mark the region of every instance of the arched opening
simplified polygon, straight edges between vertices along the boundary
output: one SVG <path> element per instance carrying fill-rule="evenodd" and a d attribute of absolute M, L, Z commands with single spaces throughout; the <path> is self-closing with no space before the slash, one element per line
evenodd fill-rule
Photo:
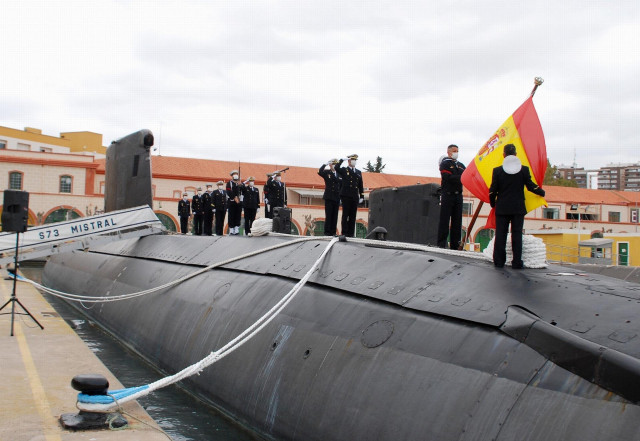
<path fill-rule="evenodd" d="M 62 207 L 50 212 L 44 219 L 43 224 L 47 224 L 52 223 L 68 221 L 82 217 L 82 215 L 73 208 Z"/>
<path fill-rule="evenodd" d="M 495 230 L 483 228 L 477 233 L 475 237 L 475 242 L 480 244 L 480 251 L 483 251 L 488 245 L 491 240 L 495 235 Z"/>
<path fill-rule="evenodd" d="M 172 218 L 166 214 L 163 213 L 155 212 L 156 215 L 163 225 L 168 231 L 176 232 L 177 228 L 176 224 Z"/>

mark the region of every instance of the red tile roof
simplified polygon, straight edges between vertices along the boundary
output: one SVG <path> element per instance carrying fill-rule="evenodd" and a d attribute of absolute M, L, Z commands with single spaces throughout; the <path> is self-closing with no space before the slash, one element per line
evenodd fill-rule
<path fill-rule="evenodd" d="M 241 179 L 245 179 L 251 176 L 255 177 L 257 186 L 263 184 L 267 178 L 266 174 L 287 167 L 284 165 L 245 163 L 189 158 L 161 156 L 152 156 L 152 175 L 157 178 L 172 179 L 183 179 L 201 182 L 215 182 L 222 179 L 226 181 L 230 179 L 230 172 L 240 166 Z M 412 185 L 419 183 L 440 183 L 440 177 L 411 176 L 382 173 L 368 173 L 363 173 L 364 187 L 369 189 Z M 309 188 L 324 188 L 324 180 L 317 174 L 318 168 L 290 166 L 282 178 L 290 187 Z M 105 160 L 100 158 L 97 173 L 104 174 Z"/>
<path fill-rule="evenodd" d="M 167 179 L 179 179 L 205 183 L 213 183 L 221 179 L 227 181 L 230 177 L 229 173 L 240 166 L 241 178 L 245 179 L 251 176 L 255 176 L 257 185 L 262 185 L 266 180 L 266 174 L 286 167 L 286 165 L 246 163 L 190 158 L 162 156 L 152 156 L 152 168 L 154 177 Z M 576 203 L 584 205 L 597 204 L 620 205 L 640 205 L 640 192 L 626 192 L 606 190 L 597 190 L 567 187 L 549 186 L 544 186 L 547 202 Z M 364 187 L 370 189 L 432 183 L 440 184 L 440 177 L 413 176 L 382 173 L 369 173 L 363 172 Z M 317 174 L 317 168 L 290 166 L 282 179 L 291 187 L 306 188 L 324 188 L 324 182 Z M 99 158 L 97 173 L 104 174 L 105 160 Z M 469 192 L 465 190 L 465 196 L 471 196 Z"/>

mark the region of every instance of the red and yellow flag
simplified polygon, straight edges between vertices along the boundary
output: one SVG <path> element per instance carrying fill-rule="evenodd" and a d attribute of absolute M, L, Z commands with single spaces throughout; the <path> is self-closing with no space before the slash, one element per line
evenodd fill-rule
<path fill-rule="evenodd" d="M 503 165 L 503 146 L 510 143 L 516 145 L 517 155 L 524 166 L 529 166 L 533 182 L 540 186 L 543 181 L 547 166 L 546 146 L 542 129 L 531 96 L 509 117 L 479 151 L 473 161 L 466 169 L 461 178 L 462 184 L 480 200 L 489 203 L 489 188 L 491 184 L 493 168 Z M 525 205 L 528 212 L 548 203 L 544 198 L 525 190 Z M 493 209 L 486 224 L 486 228 L 495 228 L 495 219 Z"/>

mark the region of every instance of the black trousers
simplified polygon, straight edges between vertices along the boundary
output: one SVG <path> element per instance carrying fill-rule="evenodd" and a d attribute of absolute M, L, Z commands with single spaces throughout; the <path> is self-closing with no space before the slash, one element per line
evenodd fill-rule
<path fill-rule="evenodd" d="M 226 212 L 225 210 L 216 210 L 215 217 L 215 234 L 218 235 L 223 235 L 224 233 L 224 223 Z"/>
<path fill-rule="evenodd" d="M 188 224 L 189 216 L 180 216 L 180 229 L 182 234 L 187 234 L 188 232 Z"/>
<path fill-rule="evenodd" d="M 522 253 L 522 232 L 524 221 L 524 215 L 496 215 L 496 234 L 494 244 L 493 258 L 495 266 L 502 267 L 506 262 L 506 243 L 509 224 L 511 224 L 512 244 L 513 257 L 512 268 L 523 268 Z"/>
<path fill-rule="evenodd" d="M 212 228 L 213 218 L 214 216 L 213 211 L 205 211 L 204 215 L 203 228 L 203 234 L 211 236 L 212 234 Z"/>
<path fill-rule="evenodd" d="M 451 195 L 443 194 L 441 199 L 440 216 L 438 228 L 437 246 L 441 248 L 447 248 L 447 236 L 450 235 L 450 248 L 456 250 L 458 249 L 461 238 L 463 198 L 462 194 L 456 195 Z"/>
<path fill-rule="evenodd" d="M 241 222 L 242 206 L 236 203 L 228 203 L 228 214 L 229 212 L 228 221 L 229 228 L 239 227 Z"/>
<path fill-rule="evenodd" d="M 245 206 L 244 211 L 244 218 L 245 220 L 244 225 L 245 235 L 248 235 L 251 231 L 251 227 L 255 219 L 257 211 L 257 208 L 246 208 Z"/>
<path fill-rule="evenodd" d="M 342 199 L 343 210 L 341 222 L 342 235 L 349 237 L 354 237 L 358 203 L 358 200 L 346 197 Z"/>
<path fill-rule="evenodd" d="M 339 201 L 329 200 L 325 200 L 325 212 L 324 235 L 327 236 L 332 236 L 336 235 L 338 215 L 340 205 Z"/>
<path fill-rule="evenodd" d="M 273 213 L 272 208 L 270 204 L 265 204 L 265 218 L 273 219 Z"/>
<path fill-rule="evenodd" d="M 194 233 L 196 235 L 202 235 L 203 233 L 203 225 L 204 215 L 200 213 L 200 214 L 195 213 L 193 217 L 193 221 Z"/>

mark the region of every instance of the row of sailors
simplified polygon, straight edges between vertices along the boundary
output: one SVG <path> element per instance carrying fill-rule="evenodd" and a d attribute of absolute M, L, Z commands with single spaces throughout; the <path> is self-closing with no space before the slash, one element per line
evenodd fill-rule
<path fill-rule="evenodd" d="M 229 173 L 232 179 L 225 184 L 223 180 L 217 181 L 217 189 L 213 190 L 213 184 L 206 184 L 206 192 L 202 193 L 202 187 L 197 188 L 197 194 L 189 201 L 187 192 L 183 193 L 183 197 L 178 204 L 178 214 L 183 235 L 187 233 L 189 219 L 193 214 L 193 235 L 223 235 L 225 218 L 228 211 L 229 235 L 238 235 L 243 209 L 245 220 L 245 234 L 250 235 L 253 222 L 260 204 L 259 190 L 255 186 L 255 180 L 253 176 L 241 183 L 239 179 L 239 173 L 236 169 Z M 287 198 L 285 185 L 281 180 L 281 172 L 267 174 L 268 178 L 263 190 L 265 206 L 265 217 L 273 218 L 273 209 L 277 207 L 286 207 Z"/>
<path fill-rule="evenodd" d="M 213 222 L 215 217 L 215 235 L 222 235 L 227 210 L 229 214 L 228 222 L 230 235 L 238 235 L 242 212 L 244 208 L 245 226 L 245 234 L 250 235 L 253 222 L 260 204 L 259 190 L 254 186 L 255 178 L 251 177 L 245 182 L 239 182 L 239 171 L 234 170 L 230 173 L 232 180 L 225 185 L 223 181 L 217 181 L 218 190 L 212 191 L 212 185 L 207 185 L 207 192 L 203 194 L 200 187 L 190 203 L 186 192 L 179 203 L 178 212 L 181 222 L 181 231 L 186 234 L 189 217 L 193 213 L 194 235 L 211 235 Z M 341 167 L 345 159 L 331 159 L 321 166 L 318 173 L 325 181 L 325 190 L 323 196 L 325 203 L 325 235 L 332 236 L 337 235 L 337 223 L 339 208 L 342 203 L 343 209 L 341 227 L 342 234 L 348 237 L 354 237 L 358 205 L 364 201 L 363 181 L 361 171 L 356 168 L 358 155 L 354 154 L 347 156 L 348 166 Z M 287 194 L 285 185 L 281 180 L 281 172 L 267 174 L 268 179 L 263 188 L 266 218 L 273 218 L 274 208 L 287 206 Z"/>

